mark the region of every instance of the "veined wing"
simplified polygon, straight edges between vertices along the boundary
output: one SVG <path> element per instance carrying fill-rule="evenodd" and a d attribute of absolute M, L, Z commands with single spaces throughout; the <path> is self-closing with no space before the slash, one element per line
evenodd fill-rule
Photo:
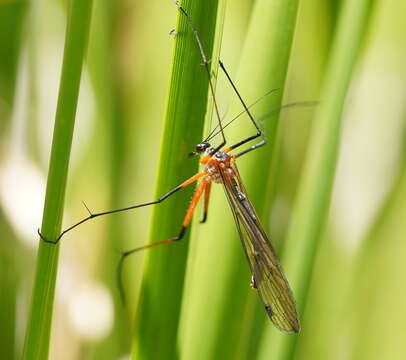
<path fill-rule="evenodd" d="M 244 186 L 241 181 L 237 167 L 233 163 L 231 172 L 226 169 L 219 168 L 226 192 L 227 197 L 233 212 L 238 230 L 253 277 L 254 288 L 257 288 L 260 297 L 271 320 L 278 329 L 287 333 L 295 333 L 299 332 L 300 328 L 295 301 L 290 287 L 286 278 L 283 273 L 278 259 L 259 221 L 258 217 L 252 204 L 247 197 Z"/>

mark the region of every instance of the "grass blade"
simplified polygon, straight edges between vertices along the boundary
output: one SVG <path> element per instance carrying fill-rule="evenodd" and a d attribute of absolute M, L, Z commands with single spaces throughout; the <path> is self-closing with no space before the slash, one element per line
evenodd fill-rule
<path fill-rule="evenodd" d="M 352 356 L 357 359 L 377 359 L 382 357 L 384 353 L 389 354 L 389 358 L 403 357 L 405 353 L 399 350 L 403 344 L 403 339 L 394 337 L 384 329 L 390 328 L 395 332 L 402 332 L 404 316 L 403 309 L 405 297 L 404 286 L 404 274 L 398 270 L 403 268 L 404 262 L 403 251 L 399 250 L 405 248 L 404 241 L 404 212 L 406 208 L 406 164 L 404 147 L 402 168 L 375 219 L 355 260 L 354 273 L 351 286 L 351 304 L 353 311 L 351 335 L 359 341 L 353 343 Z M 374 326 L 378 323 L 383 326 Z M 386 311 L 380 311 L 383 307 Z"/>
<path fill-rule="evenodd" d="M 191 296 L 189 313 L 193 321 L 188 322 L 185 334 L 185 343 L 184 358 L 209 359 L 223 358 L 242 359 L 254 357 L 259 336 L 266 315 L 255 292 L 249 288 L 249 270 L 245 260 L 232 215 L 221 189 L 211 201 L 208 223 L 201 228 L 198 244 L 199 252 L 193 277 L 196 288 Z M 278 92 L 257 105 L 254 113 L 261 114 L 268 113 L 270 109 L 278 107 L 281 103 L 295 24 L 298 1 L 281 1 L 257 1 L 254 7 L 236 81 L 236 85 L 246 102 L 250 103 L 273 88 L 280 88 Z M 273 141 L 277 126 L 277 115 L 265 121 L 266 137 L 273 140 L 267 146 L 240 159 L 239 164 L 249 194 L 262 217 L 267 220 L 264 191 L 267 187 L 268 179 L 273 151 Z M 254 130 L 248 119 L 239 119 L 238 124 L 227 128 L 227 138 L 230 143 L 253 134 Z M 241 112 L 241 104 L 234 102 L 228 114 Z M 205 296 L 209 288 L 211 297 Z"/>
<path fill-rule="evenodd" d="M 187 160 L 187 155 L 201 139 L 207 102 L 208 86 L 207 76 L 203 67 L 199 65 L 202 61 L 192 34 L 185 17 L 179 14 L 177 32 L 175 39 L 174 59 L 167 105 L 161 151 L 156 197 L 160 197 L 197 171 L 197 161 Z M 177 359 L 177 334 L 188 245 L 188 234 L 181 242 L 153 249 L 148 252 L 136 323 L 133 347 L 133 359 Z M 175 236 L 179 233 L 185 210 L 190 199 L 192 189 L 186 189 L 154 208 L 150 237 L 150 242 L 160 241 Z M 198 31 L 209 59 L 212 52 L 217 9 L 217 0 L 201 2 L 188 0 L 182 2 L 183 7 L 187 10 Z"/>
<path fill-rule="evenodd" d="M 321 230 L 326 218 L 329 203 L 337 156 L 341 121 L 342 110 L 358 53 L 365 32 L 371 1 L 367 0 L 362 0 L 357 2 L 346 1 L 343 6 L 321 96 L 322 102 L 317 112 L 312 131 L 300 186 L 286 243 L 284 261 L 287 272 L 295 292 L 300 312 L 303 314 L 315 255 Z M 278 334 L 272 329 L 270 331 L 273 341 L 269 341 L 268 334 L 264 337 L 261 358 L 272 359 L 290 359 L 293 355 L 297 337 Z"/>
<path fill-rule="evenodd" d="M 83 61 L 86 49 L 89 30 L 92 4 L 92 0 L 72 0 L 66 34 L 64 55 L 52 146 L 44 210 L 41 232 L 48 239 L 56 239 L 61 230 L 65 191 L 71 146 Z M 54 296 L 55 284 L 58 263 L 59 245 L 57 246 L 40 242 L 30 316 L 27 329 L 23 357 L 25 359 L 46 359 L 48 355 Z"/>

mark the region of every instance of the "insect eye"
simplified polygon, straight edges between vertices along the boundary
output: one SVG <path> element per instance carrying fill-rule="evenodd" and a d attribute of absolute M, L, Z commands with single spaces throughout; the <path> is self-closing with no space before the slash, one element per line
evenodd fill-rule
<path fill-rule="evenodd" d="M 197 153 L 201 153 L 205 151 L 209 146 L 210 148 L 210 144 L 207 142 L 203 142 L 196 145 L 196 151 Z"/>

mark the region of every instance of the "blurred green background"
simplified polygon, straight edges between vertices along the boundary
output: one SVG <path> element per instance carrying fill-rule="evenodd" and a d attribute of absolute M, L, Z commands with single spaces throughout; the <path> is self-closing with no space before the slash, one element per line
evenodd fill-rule
<path fill-rule="evenodd" d="M 371 4 L 364 36 L 344 105 L 338 159 L 327 219 L 318 237 L 305 311 L 301 314 L 302 328 L 289 359 L 404 359 L 406 355 L 404 340 L 406 324 L 404 273 L 404 254 L 406 250 L 406 167 L 405 136 L 406 114 L 406 2 L 399 0 L 375 0 Z M 82 200 L 94 211 L 140 203 L 154 199 L 160 145 L 172 60 L 173 38 L 168 32 L 176 26 L 177 10 L 171 1 L 105 0 L 94 2 L 89 48 L 82 79 L 67 190 L 64 228 L 87 215 Z M 38 241 L 35 230 L 40 226 L 63 50 L 68 1 L 48 1 L 1 0 L 0 7 L 0 346 L 3 359 L 20 359 L 30 302 Z M 140 335 L 133 328 L 142 277 L 144 254 L 139 253 L 127 261 L 124 274 L 128 306 L 124 310 L 117 300 L 115 270 L 121 250 L 147 243 L 152 208 L 134 212 L 94 220 L 67 235 L 62 244 L 54 308 L 50 354 L 50 359 L 124 359 L 130 354 L 131 340 Z M 195 220 L 190 244 L 176 348 L 178 359 L 269 359 L 273 349 L 268 320 L 255 293 L 249 286 L 250 275 L 222 188 L 214 188 L 207 224 L 201 225 Z M 321 89 L 343 1 L 300 0 L 283 102 L 322 100 Z M 272 180 L 272 196 L 268 196 L 264 226 L 278 251 L 283 255 L 283 244 L 288 233 L 316 108 L 296 107 L 282 111 L 276 140 L 270 137 L 268 147 L 277 144 L 277 171 Z M 220 56 L 234 78 L 258 77 L 239 64 L 256 1 L 234 0 L 227 3 Z M 233 95 L 222 75 L 216 80 L 220 110 L 230 118 L 234 114 Z M 246 160 L 240 159 L 240 169 L 254 200 L 270 190 L 250 188 L 249 184 L 261 173 L 244 170 Z M 249 104 L 267 92 L 254 84 L 239 89 Z M 273 110 L 271 94 L 252 110 L 258 118 Z M 236 137 L 249 136 L 241 125 L 248 120 L 242 117 L 227 129 Z M 185 211 L 187 203 L 179 205 L 179 212 Z M 162 312 L 167 294 L 162 293 Z"/>

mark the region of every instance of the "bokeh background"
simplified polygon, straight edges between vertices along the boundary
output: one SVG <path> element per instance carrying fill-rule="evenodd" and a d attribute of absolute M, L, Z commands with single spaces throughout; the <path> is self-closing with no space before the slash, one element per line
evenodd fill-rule
<path fill-rule="evenodd" d="M 406 160 L 405 156 L 406 94 L 406 2 L 399 0 L 375 0 L 369 15 L 367 30 L 352 79 L 344 110 L 339 155 L 328 220 L 320 236 L 306 308 L 294 355 L 295 359 L 405 359 L 406 302 L 404 255 L 406 251 Z M 173 37 L 168 34 L 176 25 L 177 10 L 170 0 L 95 1 L 88 54 L 82 80 L 66 198 L 65 227 L 86 215 L 82 200 L 94 211 L 152 200 L 154 195 L 161 134 L 172 59 Z M 68 1 L 41 1 L 1 0 L 0 5 L 0 293 L 0 346 L 3 359 L 20 358 L 30 302 L 38 241 L 36 232 L 41 220 L 64 41 Z M 116 267 L 120 251 L 147 243 L 151 208 L 96 220 L 70 233 L 63 241 L 56 292 L 50 359 L 124 359 L 130 352 L 133 324 L 142 274 L 144 254 L 132 257 L 125 266 L 125 280 L 128 305 L 124 310 L 117 300 Z M 272 350 L 267 321 L 255 293 L 249 287 L 249 273 L 242 251 L 237 270 L 229 263 L 227 238 L 240 247 L 237 234 L 231 223 L 210 225 L 210 220 L 230 210 L 219 186 L 211 204 L 208 224 L 193 227 L 177 345 L 181 359 L 265 359 Z M 319 100 L 321 86 L 342 1 L 301 0 L 283 103 Z M 315 109 L 299 106 L 282 112 L 278 136 L 279 148 L 278 181 L 265 228 L 280 252 L 288 229 Z M 221 57 L 233 77 L 240 71 L 239 61 L 255 1 L 234 0 L 227 3 Z M 231 323 L 216 309 L 226 309 L 238 299 L 232 288 L 249 293 L 247 303 L 236 309 Z M 220 107 L 224 114 L 233 95 L 220 75 L 217 88 Z M 240 164 L 243 177 L 256 175 L 244 173 L 244 159 Z M 252 102 L 264 94 L 258 93 L 247 101 Z M 166 294 L 162 294 L 162 308 L 164 312 Z M 180 204 L 179 211 L 183 212 L 188 204 Z M 230 126 L 238 128 L 241 118 Z"/>

